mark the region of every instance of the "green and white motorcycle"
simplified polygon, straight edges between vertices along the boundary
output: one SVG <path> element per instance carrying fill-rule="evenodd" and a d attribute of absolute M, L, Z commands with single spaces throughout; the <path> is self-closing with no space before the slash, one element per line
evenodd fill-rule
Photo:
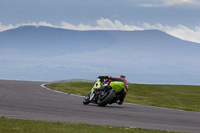
<path fill-rule="evenodd" d="M 98 79 L 91 90 L 89 94 L 84 98 L 83 103 L 84 104 L 86 105 L 90 103 L 90 102 L 93 103 L 98 104 L 98 106 L 107 106 L 105 105 L 115 103 L 115 101 L 119 100 L 120 96 L 119 93 L 119 91 L 120 93 L 124 86 L 124 83 L 122 82 L 111 82 L 108 87 L 106 87 L 103 91 L 99 91 L 96 93 L 95 94 L 95 89 L 100 88 L 103 84 L 100 79 Z"/>

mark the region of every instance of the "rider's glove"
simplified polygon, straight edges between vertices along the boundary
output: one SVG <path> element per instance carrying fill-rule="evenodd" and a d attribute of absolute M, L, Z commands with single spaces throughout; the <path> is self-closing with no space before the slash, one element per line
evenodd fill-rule
<path fill-rule="evenodd" d="M 96 88 L 93 92 L 94 94 L 98 93 L 98 88 Z"/>

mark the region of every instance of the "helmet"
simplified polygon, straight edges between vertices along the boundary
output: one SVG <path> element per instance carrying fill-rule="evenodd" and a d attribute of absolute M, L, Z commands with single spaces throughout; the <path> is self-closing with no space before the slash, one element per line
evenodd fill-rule
<path fill-rule="evenodd" d="M 122 75 L 120 75 L 120 78 L 126 79 L 126 76 Z"/>

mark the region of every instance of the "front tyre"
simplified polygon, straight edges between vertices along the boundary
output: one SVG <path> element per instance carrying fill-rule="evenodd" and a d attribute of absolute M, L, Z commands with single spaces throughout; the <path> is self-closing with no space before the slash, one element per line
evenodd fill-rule
<path fill-rule="evenodd" d="M 113 90 L 111 90 L 111 92 L 107 95 L 108 96 L 101 101 L 99 98 L 98 102 L 98 106 L 105 106 L 112 101 L 116 94 L 117 93 Z"/>
<path fill-rule="evenodd" d="M 89 101 L 91 92 L 84 98 L 83 103 L 85 105 L 86 105 L 90 103 L 90 99 Z"/>

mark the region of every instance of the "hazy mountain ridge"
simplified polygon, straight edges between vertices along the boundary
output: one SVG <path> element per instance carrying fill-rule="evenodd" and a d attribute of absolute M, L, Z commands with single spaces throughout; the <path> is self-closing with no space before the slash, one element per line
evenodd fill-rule
<path fill-rule="evenodd" d="M 158 30 L 138 31 L 76 31 L 45 27 L 24 26 L 19 28 L 3 32 L 0 32 L 0 38 L 1 42 L 0 47 L 0 64 L 1 68 L 0 72 L 1 78 L 8 79 L 39 80 L 48 81 L 52 81 L 66 79 L 89 79 L 94 80 L 99 75 L 109 75 L 118 76 L 121 74 L 127 75 L 128 81 L 136 83 L 188 84 L 200 84 L 198 80 L 200 76 L 200 64 L 199 60 L 200 56 L 200 44 L 181 40 Z"/>
<path fill-rule="evenodd" d="M 93 51 L 97 50 L 96 48 L 101 49 L 110 45 L 114 43 L 115 40 L 113 36 L 109 34 L 108 35 L 106 31 L 77 31 L 60 29 L 56 28 L 52 28 L 40 26 L 41 27 L 29 26 L 24 26 L 16 29 L 8 30 L 9 31 L 0 32 L 0 36 L 1 44 L 0 48 L 3 49 L 11 49 L 16 50 L 16 52 L 21 51 L 19 52 L 20 54 L 22 50 L 26 50 L 30 52 L 31 52 L 32 56 L 35 52 L 35 56 L 37 54 L 44 56 L 51 56 L 67 54 L 78 53 L 84 52 Z M 86 45 L 89 47 L 85 48 L 85 46 Z"/>

